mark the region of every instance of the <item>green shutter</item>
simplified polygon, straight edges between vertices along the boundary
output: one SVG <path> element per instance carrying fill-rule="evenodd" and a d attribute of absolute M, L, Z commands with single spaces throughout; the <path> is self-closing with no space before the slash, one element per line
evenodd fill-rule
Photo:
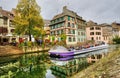
<path fill-rule="evenodd" d="M 68 16 L 68 21 L 70 21 L 70 16 Z"/>

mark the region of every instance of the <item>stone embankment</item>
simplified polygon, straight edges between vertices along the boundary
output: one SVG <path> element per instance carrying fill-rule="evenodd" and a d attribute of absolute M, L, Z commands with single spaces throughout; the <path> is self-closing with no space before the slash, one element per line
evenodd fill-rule
<path fill-rule="evenodd" d="M 19 48 L 14 46 L 0 46 L 0 57 L 3 56 L 7 56 L 11 55 L 20 54 L 24 52 Z"/>
<path fill-rule="evenodd" d="M 5 56 L 16 55 L 23 54 L 27 53 L 25 54 L 30 53 L 32 53 L 36 52 L 45 51 L 49 50 L 49 48 L 45 48 L 43 49 L 40 47 L 27 47 L 19 48 L 15 46 L 10 46 L 6 45 L 8 46 L 0 46 L 0 57 Z"/>

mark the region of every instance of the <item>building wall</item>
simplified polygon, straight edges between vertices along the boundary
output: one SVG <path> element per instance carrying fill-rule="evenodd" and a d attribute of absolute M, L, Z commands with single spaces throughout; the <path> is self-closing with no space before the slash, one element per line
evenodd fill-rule
<path fill-rule="evenodd" d="M 87 40 L 92 40 L 99 41 L 103 40 L 102 37 L 102 27 L 98 27 L 101 29 L 99 30 L 96 29 L 98 26 L 91 26 L 86 28 Z M 93 28 L 93 29 L 92 30 L 92 28 Z"/>
<path fill-rule="evenodd" d="M 55 33 L 51 35 L 53 35 L 57 36 L 63 33 L 66 34 L 67 38 L 66 41 L 67 45 L 73 45 L 78 43 L 76 42 L 84 42 L 86 37 L 85 34 L 85 30 L 83 29 L 78 29 L 76 22 L 74 17 L 72 17 L 68 16 L 64 16 L 64 19 L 63 26 L 59 28 L 51 29 L 51 30 L 52 34 L 53 32 Z M 57 31 L 60 31 L 62 28 L 63 31 L 58 34 Z M 80 35 L 82 34 L 78 35 L 78 32 L 82 33 L 84 34 Z M 78 38 L 80 38 L 80 41 L 78 41 Z M 70 18 L 68 21 L 68 17 Z M 59 25 L 57 24 L 59 23 L 55 24 L 55 25 Z M 52 27 L 52 26 L 51 25 L 51 27 Z"/>
<path fill-rule="evenodd" d="M 65 27 L 66 25 L 65 29 L 66 27 L 65 31 L 66 29 L 67 41 L 66 39 L 67 45 L 72 45 L 77 44 L 77 35 L 76 37 L 77 33 L 77 27 L 75 23 L 75 17 L 67 16 L 65 18 L 66 22 L 65 25 L 66 23 Z M 70 25 L 69 26 L 69 24 L 70 24 Z"/>
<path fill-rule="evenodd" d="M 112 25 L 113 31 L 113 36 L 114 38 L 117 34 L 120 38 L 120 23 L 113 22 L 111 25 Z"/>
<path fill-rule="evenodd" d="M 110 43 L 112 40 L 112 34 L 113 34 L 112 30 L 112 26 L 108 25 L 102 27 L 103 31 L 102 30 L 103 34 L 102 33 L 103 40 L 101 40 L 107 43 Z"/>
<path fill-rule="evenodd" d="M 105 43 L 109 43 L 112 39 L 112 27 L 110 26 L 96 25 L 94 26 L 90 26 L 86 27 L 87 40 L 95 40 L 96 42 L 99 41 L 104 41 Z M 97 28 L 97 29 L 96 30 L 96 28 Z"/>
<path fill-rule="evenodd" d="M 50 20 L 44 20 L 44 29 L 46 33 L 45 36 L 45 41 L 46 39 L 49 40 L 50 36 L 50 25 L 49 27 L 50 24 Z"/>
<path fill-rule="evenodd" d="M 78 29 L 77 34 L 77 42 L 85 42 L 86 40 L 86 31 L 84 30 Z"/>
<path fill-rule="evenodd" d="M 8 43 L 12 42 L 13 37 L 15 39 L 17 40 L 15 41 L 18 41 L 17 36 L 13 36 L 13 32 L 15 28 L 14 29 L 14 25 L 12 25 L 12 21 L 14 17 L 14 16 L 11 12 L 4 10 L 1 8 L 0 11 L 0 37 L 2 38 L 0 42 L 4 43 L 4 39 L 8 39 L 7 43 L 8 41 Z M 5 40 L 5 42 L 6 42 L 6 41 Z"/>

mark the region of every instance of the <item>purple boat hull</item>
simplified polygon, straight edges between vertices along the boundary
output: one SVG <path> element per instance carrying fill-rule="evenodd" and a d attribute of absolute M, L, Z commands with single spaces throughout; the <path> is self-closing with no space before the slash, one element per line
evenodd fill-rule
<path fill-rule="evenodd" d="M 74 55 L 86 53 L 99 50 L 108 48 L 108 45 L 106 44 L 102 45 L 97 46 L 84 49 L 78 50 L 69 51 L 65 48 L 60 46 L 53 48 L 49 51 L 50 55 L 50 56 L 55 57 L 63 57 L 74 56 Z"/>
<path fill-rule="evenodd" d="M 55 57 L 64 57 L 73 56 L 74 54 L 74 52 L 69 52 L 64 53 L 60 52 L 62 53 L 57 52 L 59 53 L 55 52 L 50 52 L 50 56 Z"/>

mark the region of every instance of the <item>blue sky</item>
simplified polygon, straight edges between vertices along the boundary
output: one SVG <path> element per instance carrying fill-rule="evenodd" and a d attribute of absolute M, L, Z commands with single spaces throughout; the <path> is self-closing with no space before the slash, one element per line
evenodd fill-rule
<path fill-rule="evenodd" d="M 54 15 L 58 14 L 62 12 L 62 8 L 63 6 L 67 6 L 68 8 L 69 9 L 77 13 L 78 15 L 83 17 L 83 19 L 88 20 L 86 21 L 93 20 L 94 22 L 101 23 L 110 23 L 115 22 L 115 21 L 120 23 L 120 0 L 36 0 L 39 6 L 41 6 L 41 14 L 44 19 L 52 19 Z M 18 2 L 18 0 L 0 0 L 0 7 L 1 5 L 3 9 L 11 11 L 10 10 L 13 8 L 15 8 Z"/>

